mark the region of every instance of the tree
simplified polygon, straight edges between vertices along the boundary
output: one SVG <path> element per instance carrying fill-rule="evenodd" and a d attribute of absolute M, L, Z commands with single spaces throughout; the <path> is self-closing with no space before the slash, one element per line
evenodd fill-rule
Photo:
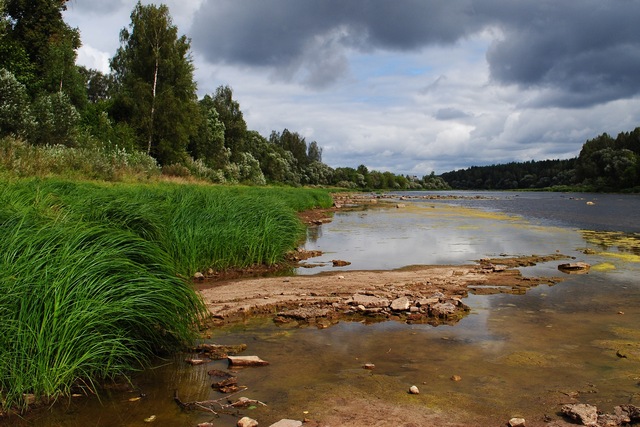
<path fill-rule="evenodd" d="M 76 51 L 81 45 L 79 30 L 69 27 L 63 20 L 62 13 L 66 8 L 67 0 L 6 0 L 5 19 L 9 24 L 6 35 L 7 45 L 3 43 L 9 54 L 7 58 L 3 57 L 1 65 L 14 73 L 17 79 L 27 86 L 34 98 L 43 93 L 66 92 L 76 105 L 80 105 L 84 100 L 77 69 L 75 65 Z"/>
<path fill-rule="evenodd" d="M 30 109 L 29 100 L 25 86 L 16 80 L 14 75 L 5 69 L 0 69 L 0 137 L 11 136 L 26 138 L 32 129 L 34 124 Z"/>
<path fill-rule="evenodd" d="M 199 105 L 201 117 L 200 123 L 197 134 L 191 140 L 188 147 L 189 154 L 196 160 L 202 159 L 207 166 L 217 169 L 223 169 L 228 162 L 227 150 L 224 145 L 224 135 L 225 127 L 219 118 L 219 114 L 215 108 L 213 98 L 206 94 L 203 99 L 199 101 Z"/>
<path fill-rule="evenodd" d="M 178 37 L 178 29 L 173 23 L 167 6 L 143 5 L 138 1 L 131 15 L 131 22 L 129 29 L 123 28 L 120 34 L 121 45 L 111 62 L 116 88 L 112 113 L 116 120 L 128 122 L 137 131 L 139 147 L 157 159 L 161 165 L 179 162 L 186 156 L 186 148 L 191 137 L 196 134 L 200 116 L 197 105 L 196 86 L 193 76 L 194 67 L 190 52 L 190 40 L 185 36 Z"/>
<path fill-rule="evenodd" d="M 233 99 L 233 90 L 228 86 L 219 86 L 216 91 L 213 97 L 213 103 L 214 107 L 218 113 L 220 121 L 224 124 L 224 144 L 231 152 L 231 161 L 236 163 L 242 160 L 241 153 L 250 151 L 247 145 L 247 126 L 242 114 L 239 103 Z"/>

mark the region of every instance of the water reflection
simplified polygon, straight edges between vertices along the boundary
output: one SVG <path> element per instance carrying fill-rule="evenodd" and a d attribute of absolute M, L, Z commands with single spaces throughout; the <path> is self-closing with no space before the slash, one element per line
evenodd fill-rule
<path fill-rule="evenodd" d="M 486 212 L 464 207 L 441 204 L 410 204 L 405 208 L 377 208 L 358 213 L 337 213 L 332 222 L 321 226 L 322 232 L 317 235 L 317 239 L 306 243 L 305 249 L 323 251 L 323 256 L 310 259 L 309 263 L 325 265 L 310 269 L 297 269 L 297 274 L 311 274 L 334 269 L 330 260 L 339 259 L 352 263 L 346 269 L 356 270 L 369 269 L 393 269 L 409 265 L 446 264 L 465 264 L 484 257 L 496 257 L 501 254 L 516 255 L 546 254 L 553 253 L 561 248 L 571 256 L 578 256 L 577 249 L 584 246 L 583 238 L 571 230 L 558 227 L 545 227 L 531 223 L 520 216 Z"/>

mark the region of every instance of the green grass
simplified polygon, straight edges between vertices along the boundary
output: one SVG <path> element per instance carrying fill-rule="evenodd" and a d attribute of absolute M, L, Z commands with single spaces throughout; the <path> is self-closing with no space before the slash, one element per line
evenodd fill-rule
<path fill-rule="evenodd" d="M 304 232 L 295 211 L 313 207 L 327 206 L 332 202 L 325 191 L 301 189 L 197 186 L 158 184 L 152 185 L 80 183 L 67 181 L 30 179 L 0 182 L 0 394 L 3 409 L 26 406 L 24 394 L 34 394 L 37 399 L 48 400 L 67 394 L 78 384 L 92 384 L 140 367 L 157 352 L 173 351 L 194 339 L 196 326 L 205 312 L 201 300 L 184 277 L 207 268 L 222 268 L 279 262 L 287 251 L 295 247 Z"/>

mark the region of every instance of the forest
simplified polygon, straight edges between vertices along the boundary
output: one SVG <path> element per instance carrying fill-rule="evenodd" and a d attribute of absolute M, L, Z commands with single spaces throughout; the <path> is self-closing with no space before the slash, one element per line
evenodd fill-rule
<path fill-rule="evenodd" d="M 521 162 L 470 168 L 445 173 L 440 176 L 454 189 L 508 190 L 513 189 L 549 189 L 553 190 L 578 189 L 585 191 L 623 191 L 636 192 L 640 191 L 640 126 L 631 131 L 619 133 L 616 138 L 604 133 L 584 143 L 578 157 L 564 160 L 550 160 Z"/>
<path fill-rule="evenodd" d="M 135 4 L 129 26 L 121 30 L 119 48 L 111 60 L 109 74 L 76 65 L 77 51 L 81 45 L 80 32 L 65 23 L 62 14 L 69 0 L 0 0 L 0 154 L 0 171 L 19 176 L 43 176 L 52 175 L 109 180 L 136 179 L 157 175 L 199 180 L 216 183 L 263 185 L 268 184 L 337 186 L 355 189 L 447 189 L 445 182 L 432 174 L 421 178 L 396 175 L 390 172 L 369 171 L 366 167 L 334 169 L 322 162 L 322 149 L 316 141 L 308 141 L 295 130 L 274 131 L 267 137 L 247 128 L 240 105 L 229 85 L 220 85 L 213 93 L 198 97 L 189 37 L 180 35 L 167 6 Z"/>

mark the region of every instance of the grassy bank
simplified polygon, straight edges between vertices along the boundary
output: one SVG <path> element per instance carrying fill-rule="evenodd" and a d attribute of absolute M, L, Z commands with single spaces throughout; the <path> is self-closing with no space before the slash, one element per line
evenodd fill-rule
<path fill-rule="evenodd" d="M 140 367 L 155 353 L 177 349 L 194 338 L 195 327 L 204 314 L 204 307 L 186 279 L 198 270 L 277 262 L 298 243 L 304 231 L 294 211 L 332 203 L 326 192 L 319 190 L 171 185 L 104 184 L 32 179 L 0 182 L 0 381 L 0 396 L 4 409 L 26 406 L 25 395 L 34 395 L 37 400 L 49 400 L 69 393 L 75 386 L 91 384 Z"/>

